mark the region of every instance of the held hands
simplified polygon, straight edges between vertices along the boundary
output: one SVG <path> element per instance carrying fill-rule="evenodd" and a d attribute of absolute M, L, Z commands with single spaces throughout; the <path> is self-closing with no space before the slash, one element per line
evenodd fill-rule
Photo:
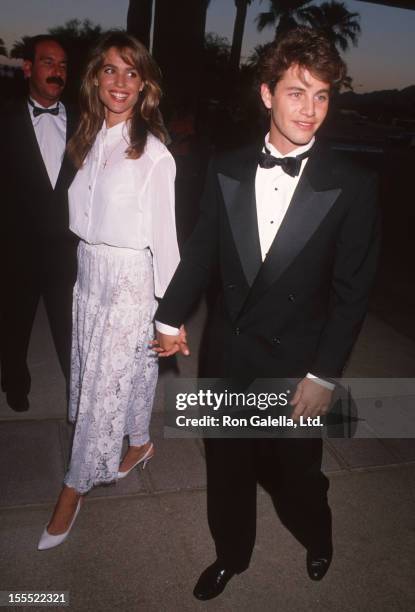
<path fill-rule="evenodd" d="M 178 335 L 172 335 L 164 334 L 158 331 L 156 333 L 156 340 L 152 341 L 153 350 L 157 353 L 159 357 L 169 357 L 179 352 L 186 356 L 191 355 L 187 343 L 187 333 L 183 325 L 180 328 Z"/>
<path fill-rule="evenodd" d="M 333 391 L 314 381 L 308 378 L 304 378 L 299 383 L 293 398 L 290 403 L 294 408 L 292 415 L 293 421 L 300 421 L 300 416 L 307 417 L 313 417 L 327 414 L 332 398 Z"/>

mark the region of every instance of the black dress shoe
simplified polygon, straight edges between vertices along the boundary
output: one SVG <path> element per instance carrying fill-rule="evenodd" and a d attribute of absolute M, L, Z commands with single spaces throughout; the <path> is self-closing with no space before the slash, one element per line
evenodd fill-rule
<path fill-rule="evenodd" d="M 19 394 L 12 392 L 6 392 L 6 399 L 8 404 L 13 411 L 19 412 L 23 412 L 29 410 L 29 402 L 27 396 L 23 394 Z"/>
<path fill-rule="evenodd" d="M 222 593 L 230 579 L 237 573 L 223 566 L 221 562 L 217 560 L 203 571 L 193 591 L 195 597 L 200 600 L 207 600 L 215 598 Z"/>
<path fill-rule="evenodd" d="M 316 555 L 309 551 L 307 551 L 307 558 L 306 562 L 307 566 L 307 571 L 310 578 L 315 581 L 319 581 L 324 577 L 328 570 L 330 566 L 332 558 L 332 554 L 329 550 L 329 552 Z"/>

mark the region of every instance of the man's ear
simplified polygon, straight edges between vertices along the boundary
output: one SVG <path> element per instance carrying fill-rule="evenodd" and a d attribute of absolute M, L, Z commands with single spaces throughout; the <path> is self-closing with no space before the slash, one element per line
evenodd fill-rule
<path fill-rule="evenodd" d="M 25 79 L 27 79 L 31 77 L 32 67 L 32 62 L 29 60 L 24 60 L 22 67 Z"/>
<path fill-rule="evenodd" d="M 261 84 L 260 92 L 262 100 L 264 104 L 267 109 L 271 109 L 272 103 L 272 95 L 269 88 L 267 84 L 263 83 L 264 84 Z"/>

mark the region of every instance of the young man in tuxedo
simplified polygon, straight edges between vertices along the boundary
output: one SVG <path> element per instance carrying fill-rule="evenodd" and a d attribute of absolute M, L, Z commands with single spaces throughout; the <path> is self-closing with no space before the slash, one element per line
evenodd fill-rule
<path fill-rule="evenodd" d="M 183 258 L 157 312 L 158 354 L 168 356 L 178 351 L 188 354 L 184 333 L 176 331 L 203 290 L 215 261 L 219 260 L 222 290 L 209 331 L 204 377 L 246 380 L 257 378 L 300 378 L 292 403 L 294 419 L 327 414 L 334 386 L 327 379 L 340 376 L 366 314 L 369 292 L 375 273 L 379 235 L 375 176 L 345 160 L 315 141 L 315 135 L 327 115 L 332 89 L 340 85 L 347 71 L 334 46 L 322 34 L 302 26 L 278 38 L 265 55 L 259 72 L 262 101 L 269 113 L 269 132 L 261 146 L 216 156 L 210 165 L 199 222 L 183 253 Z M 247 569 L 255 540 L 257 482 L 266 488 L 283 523 L 305 547 L 307 572 L 311 579 L 320 580 L 328 570 L 332 556 L 331 514 L 327 499 L 328 479 L 321 471 L 322 445 L 321 438 L 227 439 L 206 439 L 208 523 L 216 546 L 217 560 L 202 573 L 193 593 L 199 599 L 210 599 L 222 592 L 231 577 Z M 276 563 L 284 563 L 283 551 L 276 551 Z"/>
<path fill-rule="evenodd" d="M 13 410 L 22 411 L 29 409 L 30 374 L 27 365 L 27 352 L 33 323 L 39 299 L 43 297 L 57 354 L 67 383 L 69 379 L 70 361 L 72 291 L 76 273 L 76 239 L 68 230 L 67 189 L 75 173 L 65 155 L 66 143 L 74 128 L 74 118 L 60 100 L 66 82 L 67 70 L 67 56 L 59 42 L 51 36 L 41 35 L 31 39 L 25 50 L 23 70 L 28 83 L 28 97 L 15 103 L 3 115 L 0 148 L 0 164 L 2 195 L 2 259 L 5 275 L 1 298 L 2 338 L 1 346 L 2 388 L 6 393 L 8 403 Z"/>

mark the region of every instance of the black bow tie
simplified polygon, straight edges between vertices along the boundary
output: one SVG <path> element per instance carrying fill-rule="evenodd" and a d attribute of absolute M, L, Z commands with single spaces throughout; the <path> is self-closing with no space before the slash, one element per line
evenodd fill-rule
<path fill-rule="evenodd" d="M 260 152 L 259 163 L 261 168 L 269 169 L 275 167 L 276 165 L 281 166 L 284 172 L 293 177 L 298 176 L 301 169 L 302 160 L 310 156 L 311 148 L 305 152 L 295 157 L 286 157 L 278 158 L 272 155 L 265 145 L 264 147 L 266 152 Z"/>
<path fill-rule="evenodd" d="M 31 99 L 28 99 L 29 103 L 33 108 L 33 116 L 36 117 L 42 114 L 50 114 L 55 116 L 58 115 L 59 111 L 59 102 L 56 107 L 52 108 L 43 108 L 35 106 L 35 105 Z"/>

